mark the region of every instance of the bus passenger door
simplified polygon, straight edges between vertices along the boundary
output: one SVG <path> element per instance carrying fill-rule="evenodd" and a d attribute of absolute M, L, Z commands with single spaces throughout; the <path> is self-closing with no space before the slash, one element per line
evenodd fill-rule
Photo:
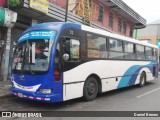
<path fill-rule="evenodd" d="M 76 67 L 80 64 L 80 40 L 73 38 L 65 38 L 65 39 L 62 44 L 62 50 L 63 48 L 62 57 L 63 61 L 62 64 L 63 72 L 70 70 Z"/>
<path fill-rule="evenodd" d="M 80 40 L 73 38 L 66 38 L 62 45 L 63 49 L 62 58 L 62 66 L 61 64 L 63 71 L 63 99 L 66 100 L 75 98 L 80 97 L 82 96 L 83 82 L 80 82 L 81 78 L 82 77 L 78 77 L 81 76 L 79 66 L 81 64 L 80 49 L 80 44 L 81 46 Z"/>

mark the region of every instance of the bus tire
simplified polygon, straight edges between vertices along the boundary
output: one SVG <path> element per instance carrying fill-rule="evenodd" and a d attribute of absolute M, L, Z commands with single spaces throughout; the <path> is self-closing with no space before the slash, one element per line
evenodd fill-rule
<path fill-rule="evenodd" d="M 98 93 L 98 83 L 96 79 L 97 78 L 91 77 L 89 77 L 85 82 L 83 92 L 83 96 L 86 101 L 90 101 L 95 99 Z"/>
<path fill-rule="evenodd" d="M 139 85 L 141 87 L 145 86 L 146 82 L 146 76 L 145 72 L 142 72 L 140 76 L 140 80 Z"/>

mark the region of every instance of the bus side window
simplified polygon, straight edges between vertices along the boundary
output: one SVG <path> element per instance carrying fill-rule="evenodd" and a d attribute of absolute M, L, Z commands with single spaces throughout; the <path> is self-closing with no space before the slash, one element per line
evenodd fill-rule
<path fill-rule="evenodd" d="M 80 54 L 80 44 L 79 40 L 71 39 L 70 42 L 70 57 L 71 61 L 79 61 L 79 60 L 80 56 L 79 58 Z"/>
<path fill-rule="evenodd" d="M 69 61 L 79 61 L 80 59 L 80 41 L 75 39 L 70 39 L 66 41 L 64 47 L 64 55 L 66 52 L 69 56 Z"/>

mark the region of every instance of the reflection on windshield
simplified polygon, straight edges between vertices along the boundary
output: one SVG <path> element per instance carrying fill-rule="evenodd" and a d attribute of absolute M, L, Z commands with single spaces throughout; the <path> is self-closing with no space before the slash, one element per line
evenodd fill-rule
<path fill-rule="evenodd" d="M 21 72 L 28 71 L 30 71 L 30 73 L 37 72 L 44 72 L 48 70 L 49 64 L 50 53 L 51 47 L 53 43 L 53 41 L 48 39 L 35 39 L 33 40 L 28 40 L 22 43 L 18 44 L 14 54 L 14 61 L 12 66 L 12 70 L 14 71 L 21 70 Z"/>

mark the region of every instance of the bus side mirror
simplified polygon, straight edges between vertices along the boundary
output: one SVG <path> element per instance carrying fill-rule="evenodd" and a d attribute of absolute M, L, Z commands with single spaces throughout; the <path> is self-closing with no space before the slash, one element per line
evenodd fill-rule
<path fill-rule="evenodd" d="M 63 54 L 62 58 L 64 61 L 68 61 L 69 59 L 69 54 L 65 54 L 67 53 Z"/>

